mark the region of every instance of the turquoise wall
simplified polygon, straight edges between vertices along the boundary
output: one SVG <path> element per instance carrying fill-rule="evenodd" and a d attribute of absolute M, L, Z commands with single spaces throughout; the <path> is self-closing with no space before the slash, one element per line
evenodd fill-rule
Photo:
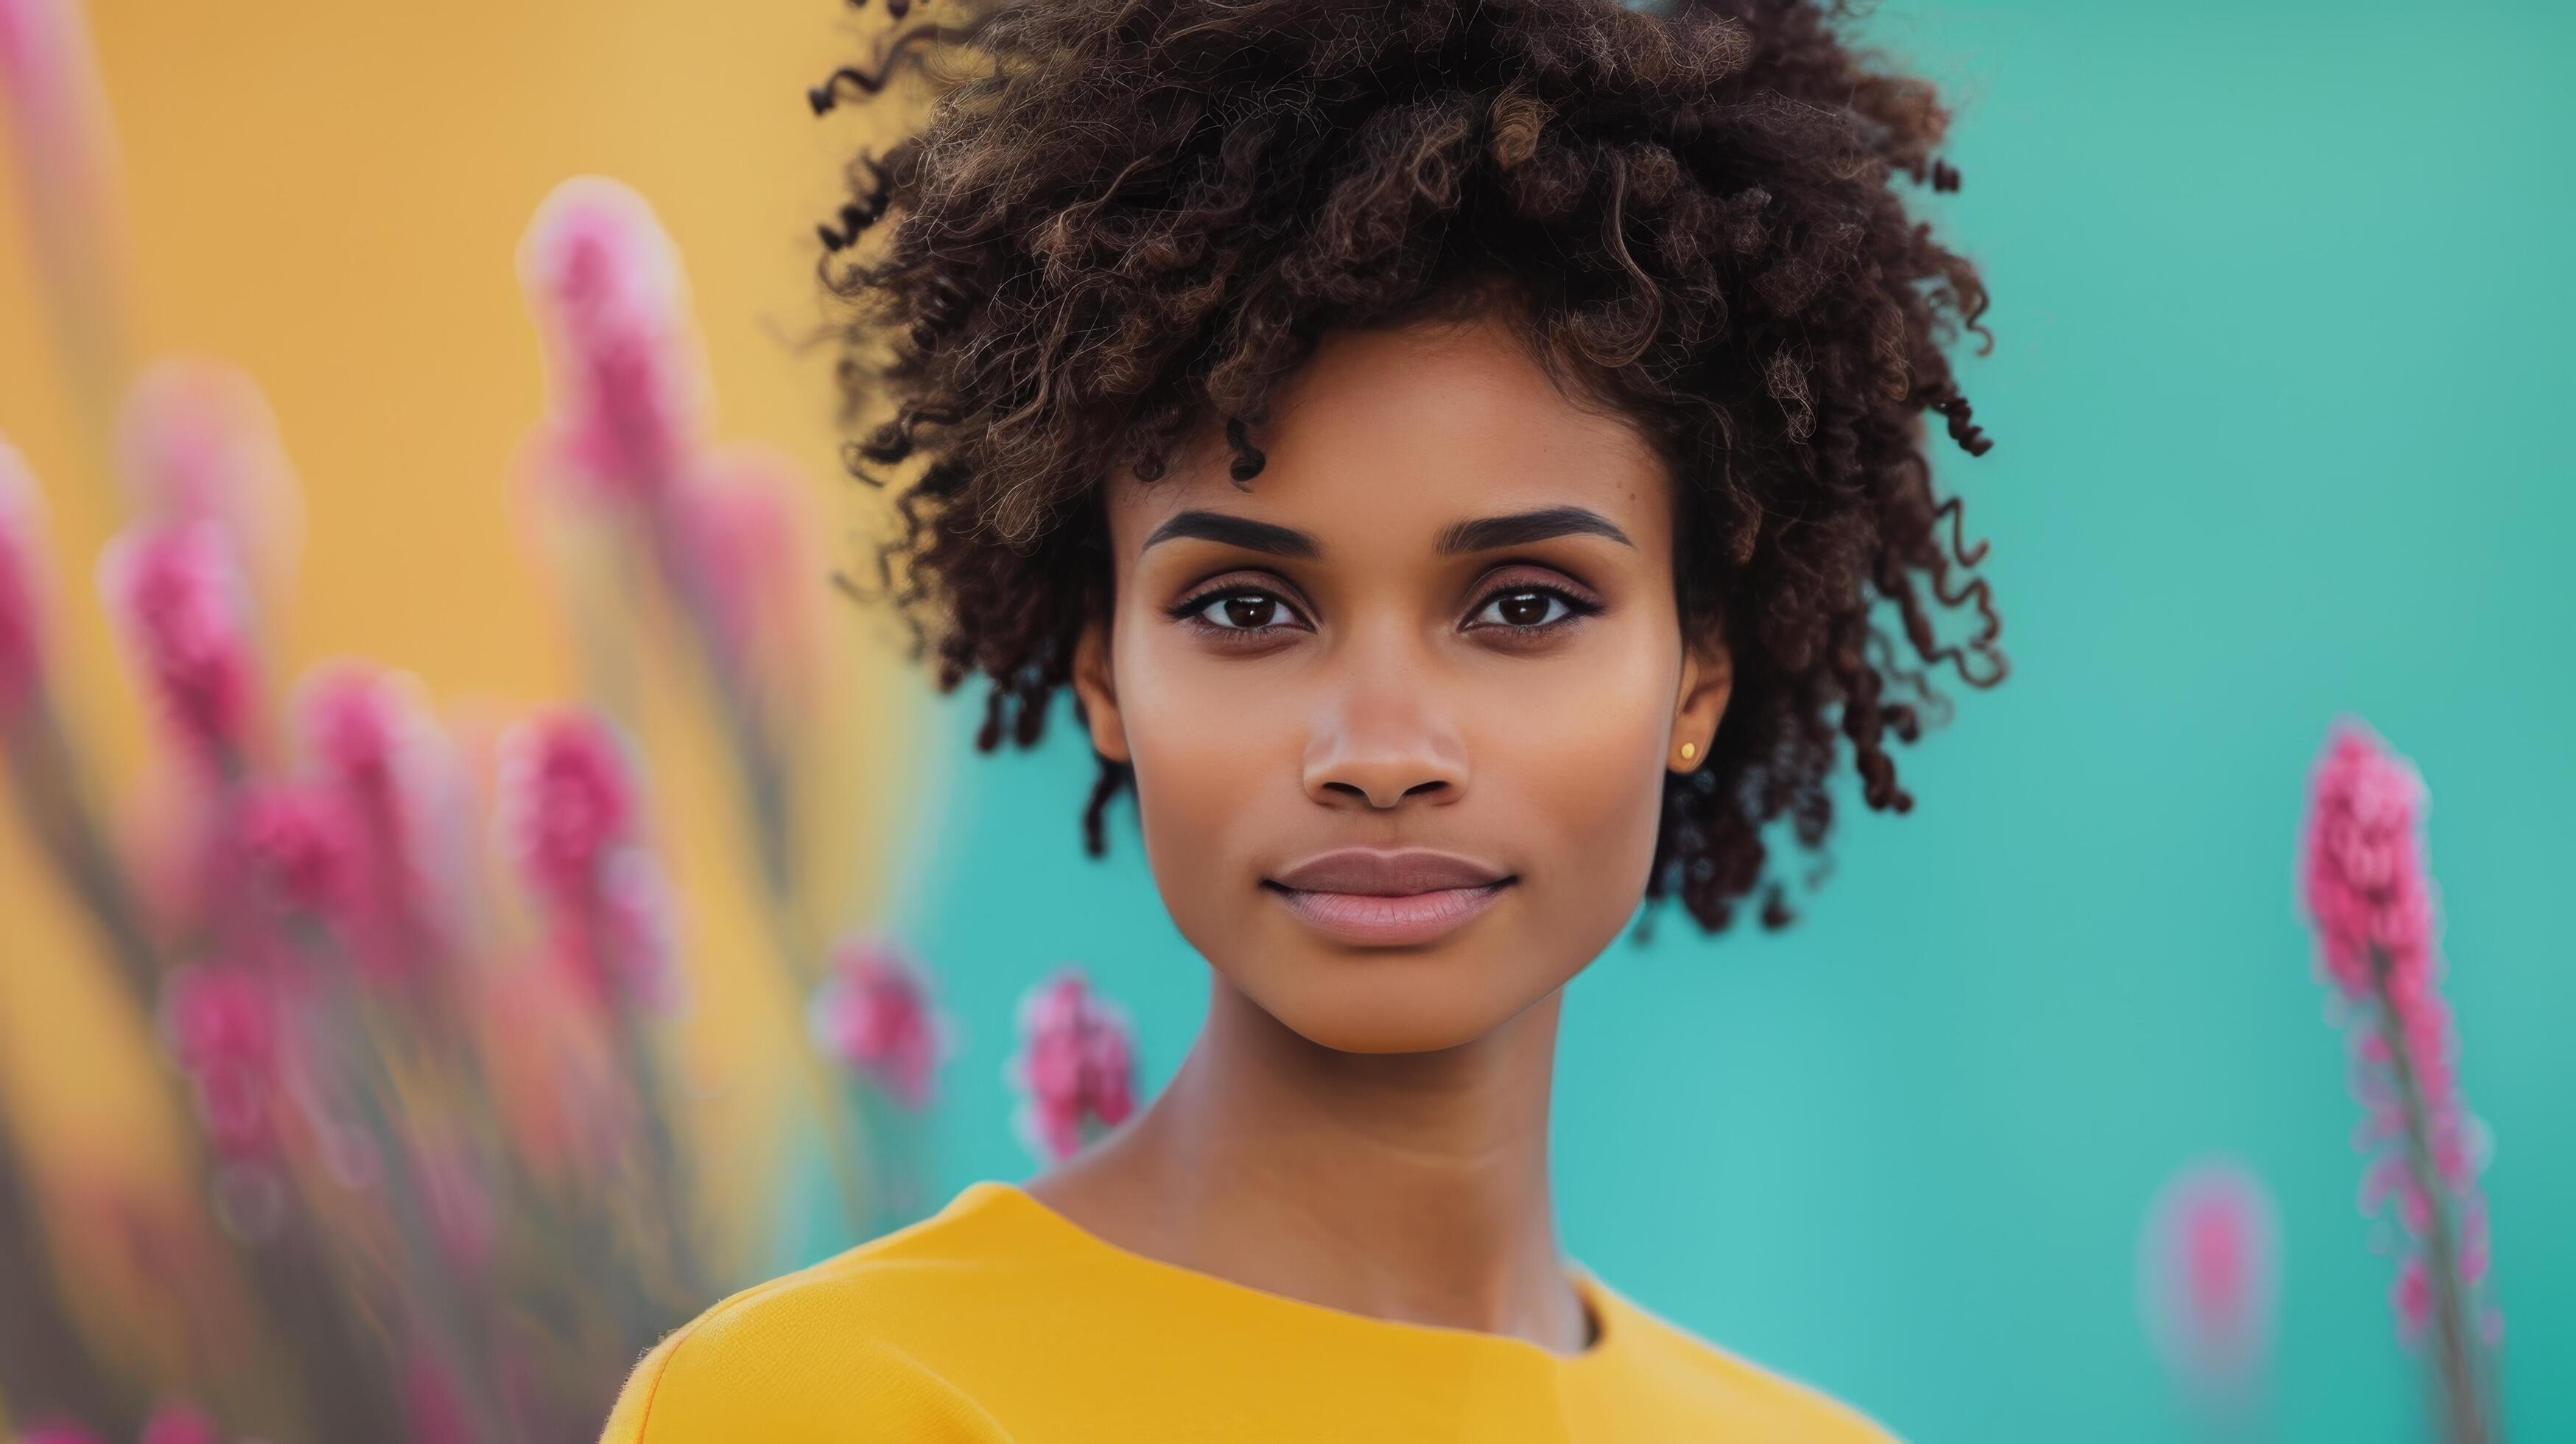
<path fill-rule="evenodd" d="M 1993 453 L 1939 457 L 1989 557 L 2015 675 L 1899 759 L 1917 811 L 1872 815 L 1846 790 L 1832 876 L 1788 935 L 1703 938 L 1670 913 L 1651 947 L 1615 946 L 1571 990 L 1555 1146 L 1568 1248 L 1633 1297 L 1705 1335 L 1848 1396 L 1915 1441 L 2188 1438 L 2136 1317 L 2133 1249 L 2149 1196 L 2177 1167 L 2218 1150 L 2258 1168 L 2281 1207 L 2286 1265 L 2271 1437 L 2353 1444 L 2421 1438 L 2418 1383 L 2383 1303 L 2391 1270 L 2356 1210 L 2355 1114 L 2292 899 L 2291 864 L 2306 768 L 2339 709 L 2364 715 L 2427 775 L 2467 1096 L 2497 1136 L 2490 1186 L 2514 1437 L 2576 1439 L 2576 1063 L 2576 956 L 2565 939 L 2576 793 L 2565 558 L 2576 537 L 2576 470 L 2567 461 L 2576 25 L 2558 4 L 2020 3 L 1891 5 L 1868 33 L 1941 80 L 1962 108 L 1952 155 L 1967 180 L 1937 212 L 1992 279 L 1997 350 L 1963 369 Z M 1161 911 L 1124 801 L 1107 862 L 1082 857 L 1076 824 L 1090 770 L 1067 710 L 1039 755 L 974 755 L 975 694 L 942 702 L 946 781 L 895 924 L 939 969 L 962 1035 L 939 1140 L 942 1182 L 1027 1175 L 1001 1077 L 1017 992 L 1057 960 L 1078 960 L 1136 1012 L 1153 1082 L 1178 1063 L 1205 999 L 1203 968 Z"/>

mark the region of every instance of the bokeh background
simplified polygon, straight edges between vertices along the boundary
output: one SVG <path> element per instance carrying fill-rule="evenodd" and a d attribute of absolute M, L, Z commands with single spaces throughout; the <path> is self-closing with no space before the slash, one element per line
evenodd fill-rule
<path fill-rule="evenodd" d="M 2576 1437 L 2576 956 L 2566 918 L 2576 798 L 2564 557 L 2576 534 L 2576 475 L 2562 438 L 2576 300 L 2567 268 L 2576 16 L 2555 3 L 1916 3 L 1883 5 L 1864 32 L 1947 88 L 1963 191 L 1925 204 L 1989 275 L 1996 349 L 1963 370 L 1994 452 L 1938 462 L 1988 557 L 2014 676 L 1899 759 L 1916 811 L 1870 815 L 1846 789 L 1830 877 L 1789 933 L 1703 938 L 1673 913 L 1649 945 L 1618 944 L 1573 986 L 1561 1059 L 1554 1157 L 1569 1250 L 1652 1310 L 1856 1402 L 1912 1440 L 2147 1440 L 2188 1437 L 2138 1313 L 2138 1236 L 2156 1189 L 2196 1160 L 2235 1158 L 2272 1190 L 2283 1244 L 2277 1357 L 2258 1437 L 2363 1444 L 2425 1437 L 2419 1371 L 2390 1324 L 2387 1261 L 2355 1204 L 2354 1105 L 2293 900 L 2292 859 L 2307 767 L 2336 714 L 2364 716 L 2424 770 L 2467 1101 L 2487 1123 L 2507 1418 L 2521 1440 Z M 367 652 L 418 673 L 442 695 L 526 703 L 571 689 L 576 666 L 504 475 L 545 386 L 511 253 L 539 198 L 569 174 L 613 175 L 651 198 L 687 263 L 728 436 L 768 440 L 808 467 L 839 554 L 853 557 L 874 513 L 837 478 L 828 356 L 799 345 L 817 319 L 811 233 L 865 124 L 816 123 L 802 92 L 883 21 L 821 0 L 465 2 L 423 9 L 273 0 L 215 6 L 100 0 L 91 17 L 130 182 L 140 348 L 222 353 L 261 379 L 304 483 L 305 545 L 279 648 L 290 660 Z M 842 605 L 830 635 L 857 762 L 838 781 L 850 904 L 927 961 L 958 1034 L 931 1147 L 938 1192 L 1035 1168 L 1007 1121 L 1013 1003 L 1048 968 L 1073 960 L 1134 1013 L 1149 1086 L 1179 1062 L 1205 997 L 1204 969 L 1167 922 L 1123 805 L 1105 862 L 1081 856 L 1076 823 L 1090 771 L 1067 712 L 1034 755 L 974 754 L 979 695 L 934 698 L 883 619 Z M 723 804 L 676 767 L 661 809 L 684 900 L 697 1154 L 760 1269 L 789 1268 L 841 1245 L 818 1163 L 761 1126 L 793 1091 L 764 974 L 728 964 L 751 930 L 737 884 L 698 856 Z M 146 1052 L 74 959 L 90 944 L 13 829 L 0 829 L 0 1090 L 30 1154 L 151 1173 L 171 1143 Z M 76 582 L 116 521 L 50 351 L 22 230 L 0 223 L 0 426 L 51 481 L 52 542 Z M 65 607 L 62 666 L 111 774 L 138 766 L 147 739 L 96 606 Z M 653 745 L 683 756 L 706 741 L 679 728 Z"/>

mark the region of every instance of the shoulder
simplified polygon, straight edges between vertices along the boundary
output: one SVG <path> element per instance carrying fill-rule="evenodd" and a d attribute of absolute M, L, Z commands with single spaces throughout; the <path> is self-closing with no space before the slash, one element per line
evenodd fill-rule
<path fill-rule="evenodd" d="M 1857 1408 L 1805 1382 L 1719 1346 L 1641 1306 L 1588 1274 L 1585 1281 L 1604 1314 L 1604 1329 L 1624 1335 L 1620 1353 L 1623 1368 L 1648 1377 L 1653 1395 L 1674 1400 L 1689 1412 L 1725 1419 L 1747 1437 L 1793 1439 L 1805 1444 L 1901 1444 L 1896 1435 Z"/>
<path fill-rule="evenodd" d="M 998 1424 L 938 1359 L 948 1350 L 920 1348 L 920 1337 L 957 1333 L 961 1303 L 971 1302 L 971 1262 L 981 1251 L 971 1190 L 940 1214 L 798 1270 L 731 1294 L 665 1336 L 635 1365 L 619 1394 L 598 1444 L 700 1444 L 751 1437 L 783 1444 L 849 1438 L 854 1424 L 865 1421 L 870 1439 L 979 1444 L 1006 1438 Z"/>

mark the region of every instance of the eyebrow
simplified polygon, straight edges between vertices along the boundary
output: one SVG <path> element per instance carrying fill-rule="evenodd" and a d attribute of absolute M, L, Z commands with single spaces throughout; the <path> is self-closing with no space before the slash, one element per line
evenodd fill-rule
<path fill-rule="evenodd" d="M 1445 528 L 1435 543 L 1435 554 L 1449 556 L 1519 546 L 1566 535 L 1597 535 L 1633 547 L 1633 541 L 1613 521 L 1585 507 L 1561 505 L 1504 515 L 1470 519 Z M 1315 559 L 1324 551 L 1313 534 L 1291 527 L 1203 509 L 1191 509 L 1175 514 L 1150 533 L 1139 552 L 1163 542 L 1180 539 L 1199 539 L 1294 559 Z"/>

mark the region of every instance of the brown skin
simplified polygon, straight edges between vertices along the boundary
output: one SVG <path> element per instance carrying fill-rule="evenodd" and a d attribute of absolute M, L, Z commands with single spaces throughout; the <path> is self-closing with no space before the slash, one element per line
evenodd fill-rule
<path fill-rule="evenodd" d="M 1269 460 L 1247 492 L 1227 478 L 1227 449 L 1212 428 L 1152 484 L 1118 472 L 1103 492 L 1116 568 L 1113 617 L 1092 619 L 1077 648 L 1072 679 L 1100 754 L 1133 765 L 1145 850 L 1171 916 L 1215 972 L 1204 1029 L 1171 1083 L 1129 1124 L 1029 1186 L 1034 1196 L 1114 1245 L 1270 1292 L 1385 1319 L 1503 1333 L 1564 1354 L 1583 1349 L 1589 1328 L 1558 1253 L 1549 1198 L 1546 1131 L 1561 991 L 1636 916 L 1654 854 L 1666 773 L 1703 765 L 1731 690 L 1730 658 L 1714 640 L 1686 646 L 1674 593 L 1674 480 L 1628 423 L 1559 392 L 1508 328 L 1481 318 L 1327 334 L 1257 438 Z M 1361 947 L 1318 934 L 1260 884 L 1302 858 L 1346 845 L 1455 851 L 1514 875 L 1493 907 L 1434 943 Z M 1454 522 L 1563 505 L 1599 513 L 1628 539 L 1579 534 L 1443 557 L 1434 542 Z M 1198 537 L 1144 544 L 1158 524 L 1190 508 L 1291 526 L 1314 537 L 1318 555 L 1293 559 Z M 1557 588 L 1593 611 L 1530 590 Z"/>

